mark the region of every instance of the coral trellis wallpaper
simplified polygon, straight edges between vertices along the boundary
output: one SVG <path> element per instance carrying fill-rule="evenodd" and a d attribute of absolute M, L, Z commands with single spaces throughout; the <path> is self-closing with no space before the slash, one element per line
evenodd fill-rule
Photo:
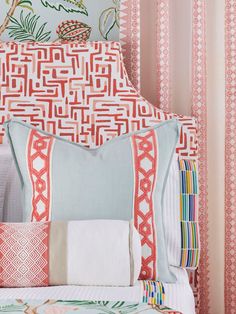
<path fill-rule="evenodd" d="M 12 40 L 19 41 L 35 41 L 40 42 L 60 40 L 119 40 L 120 0 L 96 1 L 72 0 L 40 0 L 36 1 L 30 0 L 1 0 L 0 29 L 0 38 L 4 41 Z"/>

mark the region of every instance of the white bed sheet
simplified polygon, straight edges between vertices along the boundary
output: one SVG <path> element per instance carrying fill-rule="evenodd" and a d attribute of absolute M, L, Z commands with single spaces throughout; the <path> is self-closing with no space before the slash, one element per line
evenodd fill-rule
<path fill-rule="evenodd" d="M 134 287 L 103 287 L 81 286 L 66 286 L 30 288 L 0 288 L 0 304 L 2 299 L 46 299 L 69 300 L 93 300 L 100 301 L 98 300 L 115 301 L 142 302 L 143 290 L 142 282 L 138 282 Z M 185 270 L 171 267 L 177 278 L 177 284 L 164 284 L 165 294 L 165 300 L 164 305 L 179 311 L 185 314 L 195 314 L 195 307 L 193 294 L 190 286 L 188 282 L 188 277 Z"/>

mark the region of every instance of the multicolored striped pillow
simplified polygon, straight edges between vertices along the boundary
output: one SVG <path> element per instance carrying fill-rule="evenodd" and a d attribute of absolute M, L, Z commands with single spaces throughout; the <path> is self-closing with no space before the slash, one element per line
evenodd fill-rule
<path fill-rule="evenodd" d="M 198 212 L 198 189 L 197 164 L 195 160 L 186 159 L 182 159 L 176 154 L 173 158 L 166 184 L 163 203 L 163 218 L 167 248 L 169 263 L 174 266 L 180 266 L 186 268 L 193 269 L 197 267 L 199 262 L 200 242 L 199 235 Z"/>
<path fill-rule="evenodd" d="M 102 220 L 94 221 L 49 222 L 25 223 L 0 223 L 0 287 L 26 287 L 56 285 L 88 285 L 121 286 L 132 286 L 137 280 L 140 272 L 141 264 L 141 246 L 139 234 L 131 222 L 123 221 L 118 221 Z"/>
<path fill-rule="evenodd" d="M 108 219 L 133 220 L 136 228 L 141 236 L 142 250 L 142 266 L 140 279 L 160 280 L 166 282 L 174 282 L 175 278 L 169 269 L 163 224 L 162 211 L 163 196 L 167 177 L 178 137 L 178 122 L 174 119 L 159 124 L 151 128 L 118 137 L 97 148 L 89 149 L 40 130 L 21 122 L 12 120 L 5 125 L 24 189 L 24 217 L 25 221 L 34 221 L 92 219 Z"/>
<path fill-rule="evenodd" d="M 197 168 L 195 160 L 179 160 L 180 178 L 180 209 L 181 231 L 181 248 L 182 252 L 180 265 L 183 267 L 194 268 L 198 265 L 200 248 L 198 217 L 198 187 Z"/>

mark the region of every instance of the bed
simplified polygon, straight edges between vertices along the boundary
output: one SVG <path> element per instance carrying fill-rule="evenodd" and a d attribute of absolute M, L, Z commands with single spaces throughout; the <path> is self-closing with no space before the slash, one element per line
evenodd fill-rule
<path fill-rule="evenodd" d="M 20 288 L 0 289 L 0 303 L 2 304 L 6 303 L 8 305 L 12 304 L 14 299 L 29 300 L 45 300 L 38 303 L 42 304 L 48 299 L 55 300 L 60 300 L 67 301 L 71 300 L 102 301 L 109 301 L 114 302 L 118 300 L 128 302 L 133 304 L 142 303 L 145 299 L 145 295 L 143 283 L 144 282 L 140 281 L 133 287 L 112 287 L 70 286 L 47 287 L 41 288 Z M 174 309 L 183 314 L 190 314 L 195 313 L 195 305 L 192 291 L 188 281 L 188 276 L 185 270 L 182 269 L 172 268 L 178 279 L 177 284 L 164 284 L 165 298 L 163 301 L 163 306 Z"/>
<path fill-rule="evenodd" d="M 163 112 L 155 108 L 139 95 L 130 82 L 124 67 L 119 43 L 111 42 L 93 42 L 85 44 L 28 44 L 2 43 L 0 47 L 0 66 L 7 67 L 9 71 L 2 72 L 1 84 L 2 88 L 0 95 L 2 100 L 0 134 L 4 143 L 5 130 L 3 124 L 7 119 L 14 117 L 20 118 L 45 130 L 90 147 L 100 146 L 105 142 L 119 135 L 151 126 L 158 122 L 175 118 L 181 123 L 180 137 L 176 152 L 177 159 L 197 161 L 196 126 L 195 120 L 191 118 Z M 112 287 L 66 286 L 27 288 L 0 288 L 0 308 L 5 312 L 26 312 L 33 307 L 37 308 L 37 313 L 68 313 L 79 310 L 94 311 L 108 313 L 117 313 L 117 308 L 121 307 L 120 312 L 125 313 L 141 311 L 158 311 L 166 313 L 174 313 L 191 314 L 195 313 L 195 303 L 186 268 L 194 268 L 198 265 L 199 251 L 198 235 L 191 234 L 192 226 L 198 228 L 197 217 L 197 208 L 194 206 L 194 215 L 179 217 L 179 208 L 177 214 L 170 213 L 175 197 L 166 200 L 165 207 L 164 225 L 168 226 L 171 219 L 182 227 L 167 234 L 168 256 L 172 271 L 178 280 L 175 284 L 157 283 L 153 291 L 155 283 L 151 283 L 153 289 L 146 289 L 150 282 L 141 279 L 132 287 Z M 2 176 L 6 179 L 1 182 L 0 188 L 5 196 L 1 201 L 3 205 L 1 211 L 2 221 L 21 221 L 21 216 L 19 180 L 9 155 L 9 147 L 0 144 L 0 157 L 5 165 Z M 190 239 L 194 238 L 193 245 L 191 241 L 180 242 L 186 228 Z M 173 193 L 173 186 L 169 184 L 167 193 Z M 75 70 L 77 65 L 83 70 L 78 74 Z M 179 239 L 178 243 L 172 243 L 173 238 Z"/>

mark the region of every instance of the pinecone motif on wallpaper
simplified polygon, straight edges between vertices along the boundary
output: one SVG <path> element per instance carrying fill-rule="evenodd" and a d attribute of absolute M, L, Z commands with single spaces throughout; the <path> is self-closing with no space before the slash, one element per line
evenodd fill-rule
<path fill-rule="evenodd" d="M 61 22 L 59 25 L 56 31 L 58 35 L 58 38 L 63 41 L 76 41 L 80 43 L 86 42 L 89 38 L 91 33 L 91 27 L 84 23 L 74 20 L 69 20 Z"/>

